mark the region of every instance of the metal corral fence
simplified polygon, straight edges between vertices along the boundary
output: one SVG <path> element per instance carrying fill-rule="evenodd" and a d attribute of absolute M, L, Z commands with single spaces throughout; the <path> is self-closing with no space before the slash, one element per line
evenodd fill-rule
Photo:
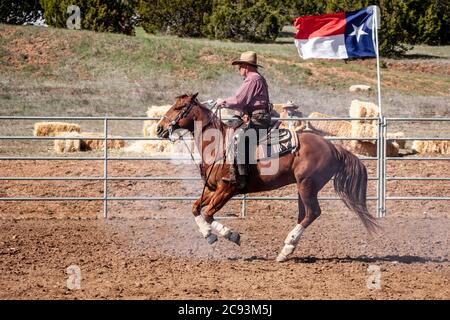
<path fill-rule="evenodd" d="M 435 197 L 429 196 L 387 196 L 387 181 L 422 181 L 426 182 L 431 181 L 450 181 L 450 176 L 444 177 L 433 177 L 411 176 L 404 177 L 392 176 L 388 176 L 386 170 L 388 161 L 406 161 L 410 160 L 429 161 L 445 161 L 449 163 L 450 157 L 440 156 L 428 157 L 390 157 L 386 156 L 386 141 L 393 140 L 397 140 L 412 141 L 416 140 L 429 141 L 450 141 L 450 136 L 436 137 L 423 136 L 405 137 L 388 138 L 389 126 L 398 123 L 412 122 L 415 123 L 434 122 L 450 124 L 450 118 L 390 118 L 382 117 L 380 120 L 380 127 L 382 129 L 380 142 L 383 144 L 380 164 L 381 166 L 381 190 L 379 202 L 380 206 L 377 213 L 377 217 L 384 217 L 386 214 L 386 201 L 389 200 L 396 201 L 403 200 L 414 201 L 418 200 L 435 201 L 450 201 L 450 196 Z M 447 174 L 450 174 L 450 166 L 447 165 L 448 169 Z"/>
<path fill-rule="evenodd" d="M 417 196 L 392 196 L 388 197 L 386 187 L 387 181 L 397 180 L 450 181 L 450 177 L 406 177 L 386 176 L 387 161 L 412 160 L 423 160 L 427 161 L 440 160 L 450 161 L 450 157 L 386 157 L 386 141 L 391 140 L 450 140 L 450 137 L 403 137 L 387 138 L 389 123 L 411 121 L 416 122 L 431 121 L 450 122 L 450 118 L 354 118 L 344 117 L 322 118 L 308 118 L 292 117 L 287 119 L 283 118 L 282 121 L 348 121 L 363 120 L 376 121 L 378 129 L 377 137 L 372 138 L 364 137 L 325 137 L 329 140 L 369 140 L 376 141 L 378 154 L 374 157 L 358 157 L 362 160 L 369 160 L 376 161 L 376 176 L 369 176 L 368 180 L 377 180 L 376 195 L 367 197 L 367 200 L 376 201 L 377 217 L 384 217 L 386 213 L 386 200 L 450 200 L 450 196 L 439 197 Z M 91 157 L 58 157 L 50 156 L 26 157 L 0 156 L 0 161 L 7 160 L 54 160 L 103 161 L 103 176 L 63 177 L 38 177 L 0 176 L 0 181 L 82 181 L 86 180 L 95 181 L 103 181 L 103 196 L 99 197 L 0 197 L 0 201 L 103 201 L 103 217 L 108 218 L 108 201 L 136 201 L 140 200 L 153 201 L 164 201 L 171 200 L 176 201 L 197 200 L 200 196 L 195 197 L 181 196 L 136 197 L 113 197 L 108 194 L 108 182 L 112 181 L 135 180 L 154 180 L 167 181 L 200 180 L 200 177 L 190 176 L 183 177 L 177 176 L 160 176 L 146 177 L 142 176 L 122 177 L 108 175 L 108 160 L 125 160 L 129 161 L 140 160 L 156 161 L 167 160 L 193 160 L 189 157 L 181 158 L 155 156 L 147 157 L 115 157 L 109 155 L 108 148 L 104 147 L 103 156 Z M 103 121 L 104 137 L 87 137 L 79 136 L 71 138 L 67 137 L 19 136 L 0 136 L 0 141 L 9 140 L 53 140 L 80 139 L 103 140 L 106 147 L 109 140 L 115 140 L 119 137 L 109 137 L 109 124 L 113 121 L 134 121 L 159 120 L 159 118 L 143 117 L 60 117 L 12 116 L 0 116 L 1 124 L 6 121 L 38 120 L 57 121 L 61 120 L 80 121 Z M 241 217 L 246 218 L 247 200 L 278 200 L 297 201 L 298 197 L 286 197 L 252 196 L 235 196 L 233 200 L 241 201 Z M 149 137 L 142 137 L 126 136 L 119 139 L 124 140 L 164 140 L 159 138 Z M 329 201 L 341 199 L 335 196 L 326 196 L 318 199 Z"/>

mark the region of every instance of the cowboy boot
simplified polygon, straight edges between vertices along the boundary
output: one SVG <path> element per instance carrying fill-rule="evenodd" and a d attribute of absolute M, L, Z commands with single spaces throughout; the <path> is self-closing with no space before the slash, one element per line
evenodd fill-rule
<path fill-rule="evenodd" d="M 238 178 L 237 176 L 237 181 L 236 186 L 237 184 L 238 189 L 244 189 L 246 186 L 248 172 L 247 171 L 247 165 L 245 164 L 237 164 L 238 174 L 239 172 Z"/>

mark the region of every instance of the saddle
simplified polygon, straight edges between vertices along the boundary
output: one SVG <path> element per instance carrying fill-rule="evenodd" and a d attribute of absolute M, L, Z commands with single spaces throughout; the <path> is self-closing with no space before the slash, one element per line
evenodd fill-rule
<path fill-rule="evenodd" d="M 288 129 L 280 129 L 276 127 L 272 127 L 268 133 L 268 134 L 260 138 L 256 150 L 256 161 L 269 160 L 270 158 L 279 157 L 285 154 L 290 153 L 294 153 L 299 149 L 300 145 L 298 135 L 295 131 Z"/>
<path fill-rule="evenodd" d="M 262 136 L 259 138 L 255 153 L 255 159 L 258 161 L 270 160 L 272 158 L 280 157 L 283 155 L 296 152 L 300 148 L 300 144 L 297 132 L 290 129 L 279 129 L 277 125 L 273 127 L 271 127 L 267 134 Z M 231 152 L 232 152 L 232 148 L 226 148 Z M 234 150 L 236 150 L 236 145 L 234 145 Z"/>

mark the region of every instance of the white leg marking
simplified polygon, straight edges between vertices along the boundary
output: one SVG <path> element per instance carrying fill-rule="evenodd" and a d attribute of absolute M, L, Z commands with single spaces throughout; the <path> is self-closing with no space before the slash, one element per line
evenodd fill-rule
<path fill-rule="evenodd" d="M 195 220 L 199 228 L 200 233 L 206 238 L 211 234 L 211 228 L 210 223 L 209 225 L 201 214 L 200 215 L 195 217 Z"/>
<path fill-rule="evenodd" d="M 283 262 L 287 260 L 287 256 L 293 253 L 299 241 L 301 236 L 305 229 L 301 224 L 297 224 L 294 229 L 290 231 L 290 232 L 287 236 L 284 242 L 285 244 L 282 250 L 278 256 L 276 260 L 279 262 Z"/>
<path fill-rule="evenodd" d="M 284 242 L 287 245 L 292 245 L 296 246 L 298 243 L 301 236 L 305 229 L 301 224 L 297 224 L 294 229 L 290 231 Z"/>
<path fill-rule="evenodd" d="M 213 221 L 211 225 L 212 228 L 216 231 L 222 236 L 228 239 L 229 238 L 231 234 L 231 230 L 227 227 L 216 221 Z"/>

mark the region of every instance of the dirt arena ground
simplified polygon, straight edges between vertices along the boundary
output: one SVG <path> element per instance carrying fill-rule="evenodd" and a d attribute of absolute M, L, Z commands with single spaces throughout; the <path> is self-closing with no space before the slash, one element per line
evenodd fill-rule
<path fill-rule="evenodd" d="M 368 236 L 356 215 L 348 211 L 340 201 L 322 201 L 322 215 L 304 234 L 298 248 L 290 260 L 282 264 L 274 261 L 287 234 L 296 223 L 296 201 L 249 201 L 247 219 L 239 219 L 240 201 L 233 201 L 217 215 L 227 218 L 221 222 L 240 232 L 242 243 L 240 247 L 222 238 L 211 247 L 200 235 L 190 212 L 191 202 L 159 201 L 110 201 L 109 208 L 110 220 L 102 219 L 103 202 L 4 202 L 0 203 L 0 299 L 280 299 L 450 299 L 449 231 L 450 227 L 450 203 L 425 201 L 389 201 L 387 216 L 378 221 L 384 230 L 373 237 Z M 1 176 L 102 176 L 103 162 L 90 161 L 1 161 L 0 167 Z M 1 181 L 0 197 L 26 196 L 102 196 L 103 182 L 89 181 L 60 182 L 55 181 Z M 117 196 L 198 195 L 201 185 L 195 181 L 119 181 L 108 183 L 111 194 Z M 117 176 L 156 176 L 160 175 L 191 176 L 195 174 L 193 166 L 149 161 L 111 161 L 109 174 Z M 389 176 L 448 176 L 448 162 L 390 161 L 388 171 Z M 449 196 L 450 188 L 448 182 L 391 181 L 388 185 L 389 195 L 412 195 Z M 75 264 L 81 269 L 81 289 L 68 290 L 66 268 Z M 381 289 L 369 289 L 367 285 L 371 264 L 380 267 Z M 290 186 L 269 194 L 281 196 L 295 195 L 295 188 Z M 375 182 L 370 181 L 369 196 L 374 196 Z M 321 195 L 334 195 L 328 185 Z M 373 163 L 367 163 L 371 175 L 375 174 Z M 369 201 L 370 211 L 374 213 L 375 201 Z"/>

